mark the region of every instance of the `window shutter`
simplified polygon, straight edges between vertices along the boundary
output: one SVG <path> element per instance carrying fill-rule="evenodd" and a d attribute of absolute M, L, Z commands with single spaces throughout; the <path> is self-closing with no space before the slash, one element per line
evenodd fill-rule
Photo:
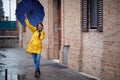
<path fill-rule="evenodd" d="M 97 22 L 97 31 L 102 32 L 103 32 L 103 0 L 98 0 L 97 6 L 98 10 L 97 11 L 98 15 Z"/>
<path fill-rule="evenodd" d="M 89 11 L 88 13 L 89 8 L 88 10 L 89 5 L 88 7 L 89 2 L 88 1 L 90 0 L 82 0 L 82 32 L 87 32 L 88 30 L 88 17 L 89 19 L 88 15 Z"/>

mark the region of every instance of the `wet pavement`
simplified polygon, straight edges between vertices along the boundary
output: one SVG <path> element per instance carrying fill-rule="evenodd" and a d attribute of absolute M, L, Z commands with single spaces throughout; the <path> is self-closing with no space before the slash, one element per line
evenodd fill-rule
<path fill-rule="evenodd" d="M 7 69 L 7 74 L 8 80 L 18 80 L 18 75 L 20 75 L 22 79 L 19 80 L 37 80 L 34 77 L 34 70 L 33 61 L 31 55 L 28 55 L 23 48 L 3 48 L 1 49 L 0 50 L 0 80 L 5 80 L 5 69 Z M 40 66 L 41 71 L 41 75 L 40 80 L 97 80 L 92 78 L 91 78 L 78 73 L 79 72 L 75 72 L 69 69 L 65 66 L 61 65 L 57 62 L 51 60 L 41 59 L 41 68 Z"/>

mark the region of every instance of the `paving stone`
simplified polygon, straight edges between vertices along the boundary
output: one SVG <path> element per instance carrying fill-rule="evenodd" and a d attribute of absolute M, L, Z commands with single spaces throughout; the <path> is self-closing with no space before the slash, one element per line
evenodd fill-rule
<path fill-rule="evenodd" d="M 25 51 L 24 49 L 20 48 L 9 48 L 5 49 L 0 49 L 1 55 L 5 56 L 7 57 L 1 58 L 0 59 L 0 64 L 1 62 L 0 67 L 1 65 L 0 72 L 0 80 L 2 79 L 4 80 L 5 76 L 5 69 L 9 70 L 8 71 L 9 76 L 8 77 L 9 79 L 7 80 L 16 80 L 16 79 L 19 74 L 19 80 L 21 79 L 26 80 L 37 80 L 34 77 L 34 66 L 33 61 L 31 55 L 28 55 Z M 40 80 L 94 80 L 96 79 L 89 78 L 80 74 L 69 69 L 65 66 L 61 65 L 58 63 L 51 60 L 41 59 L 41 66 L 40 64 L 41 75 Z"/>

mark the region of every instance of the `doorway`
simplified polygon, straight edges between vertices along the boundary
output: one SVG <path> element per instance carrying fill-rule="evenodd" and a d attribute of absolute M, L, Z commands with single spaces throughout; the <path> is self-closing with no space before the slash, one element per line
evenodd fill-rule
<path fill-rule="evenodd" d="M 54 45 L 54 53 L 53 51 L 54 55 L 53 53 L 54 59 L 59 59 L 59 53 L 61 46 L 61 0 L 53 0 L 53 29 L 54 27 L 53 33 L 53 37 L 54 43 L 53 41 Z"/>

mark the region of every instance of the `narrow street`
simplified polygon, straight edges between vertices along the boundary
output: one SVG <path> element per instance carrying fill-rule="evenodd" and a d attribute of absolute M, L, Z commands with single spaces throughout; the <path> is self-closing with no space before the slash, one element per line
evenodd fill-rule
<path fill-rule="evenodd" d="M 5 69 L 7 69 L 7 74 L 8 80 L 16 80 L 20 80 L 18 79 L 17 79 L 18 75 L 20 75 L 22 79 L 20 79 L 21 80 L 37 80 L 34 77 L 33 72 L 34 74 L 34 70 L 32 58 L 30 55 L 26 54 L 25 50 L 21 48 L 7 48 L 5 49 L 0 49 L 0 80 L 5 80 Z M 88 77 L 86 77 L 84 76 L 67 68 L 67 67 L 61 65 L 54 61 L 49 60 L 41 59 L 41 76 L 40 80 L 96 80 Z"/>

